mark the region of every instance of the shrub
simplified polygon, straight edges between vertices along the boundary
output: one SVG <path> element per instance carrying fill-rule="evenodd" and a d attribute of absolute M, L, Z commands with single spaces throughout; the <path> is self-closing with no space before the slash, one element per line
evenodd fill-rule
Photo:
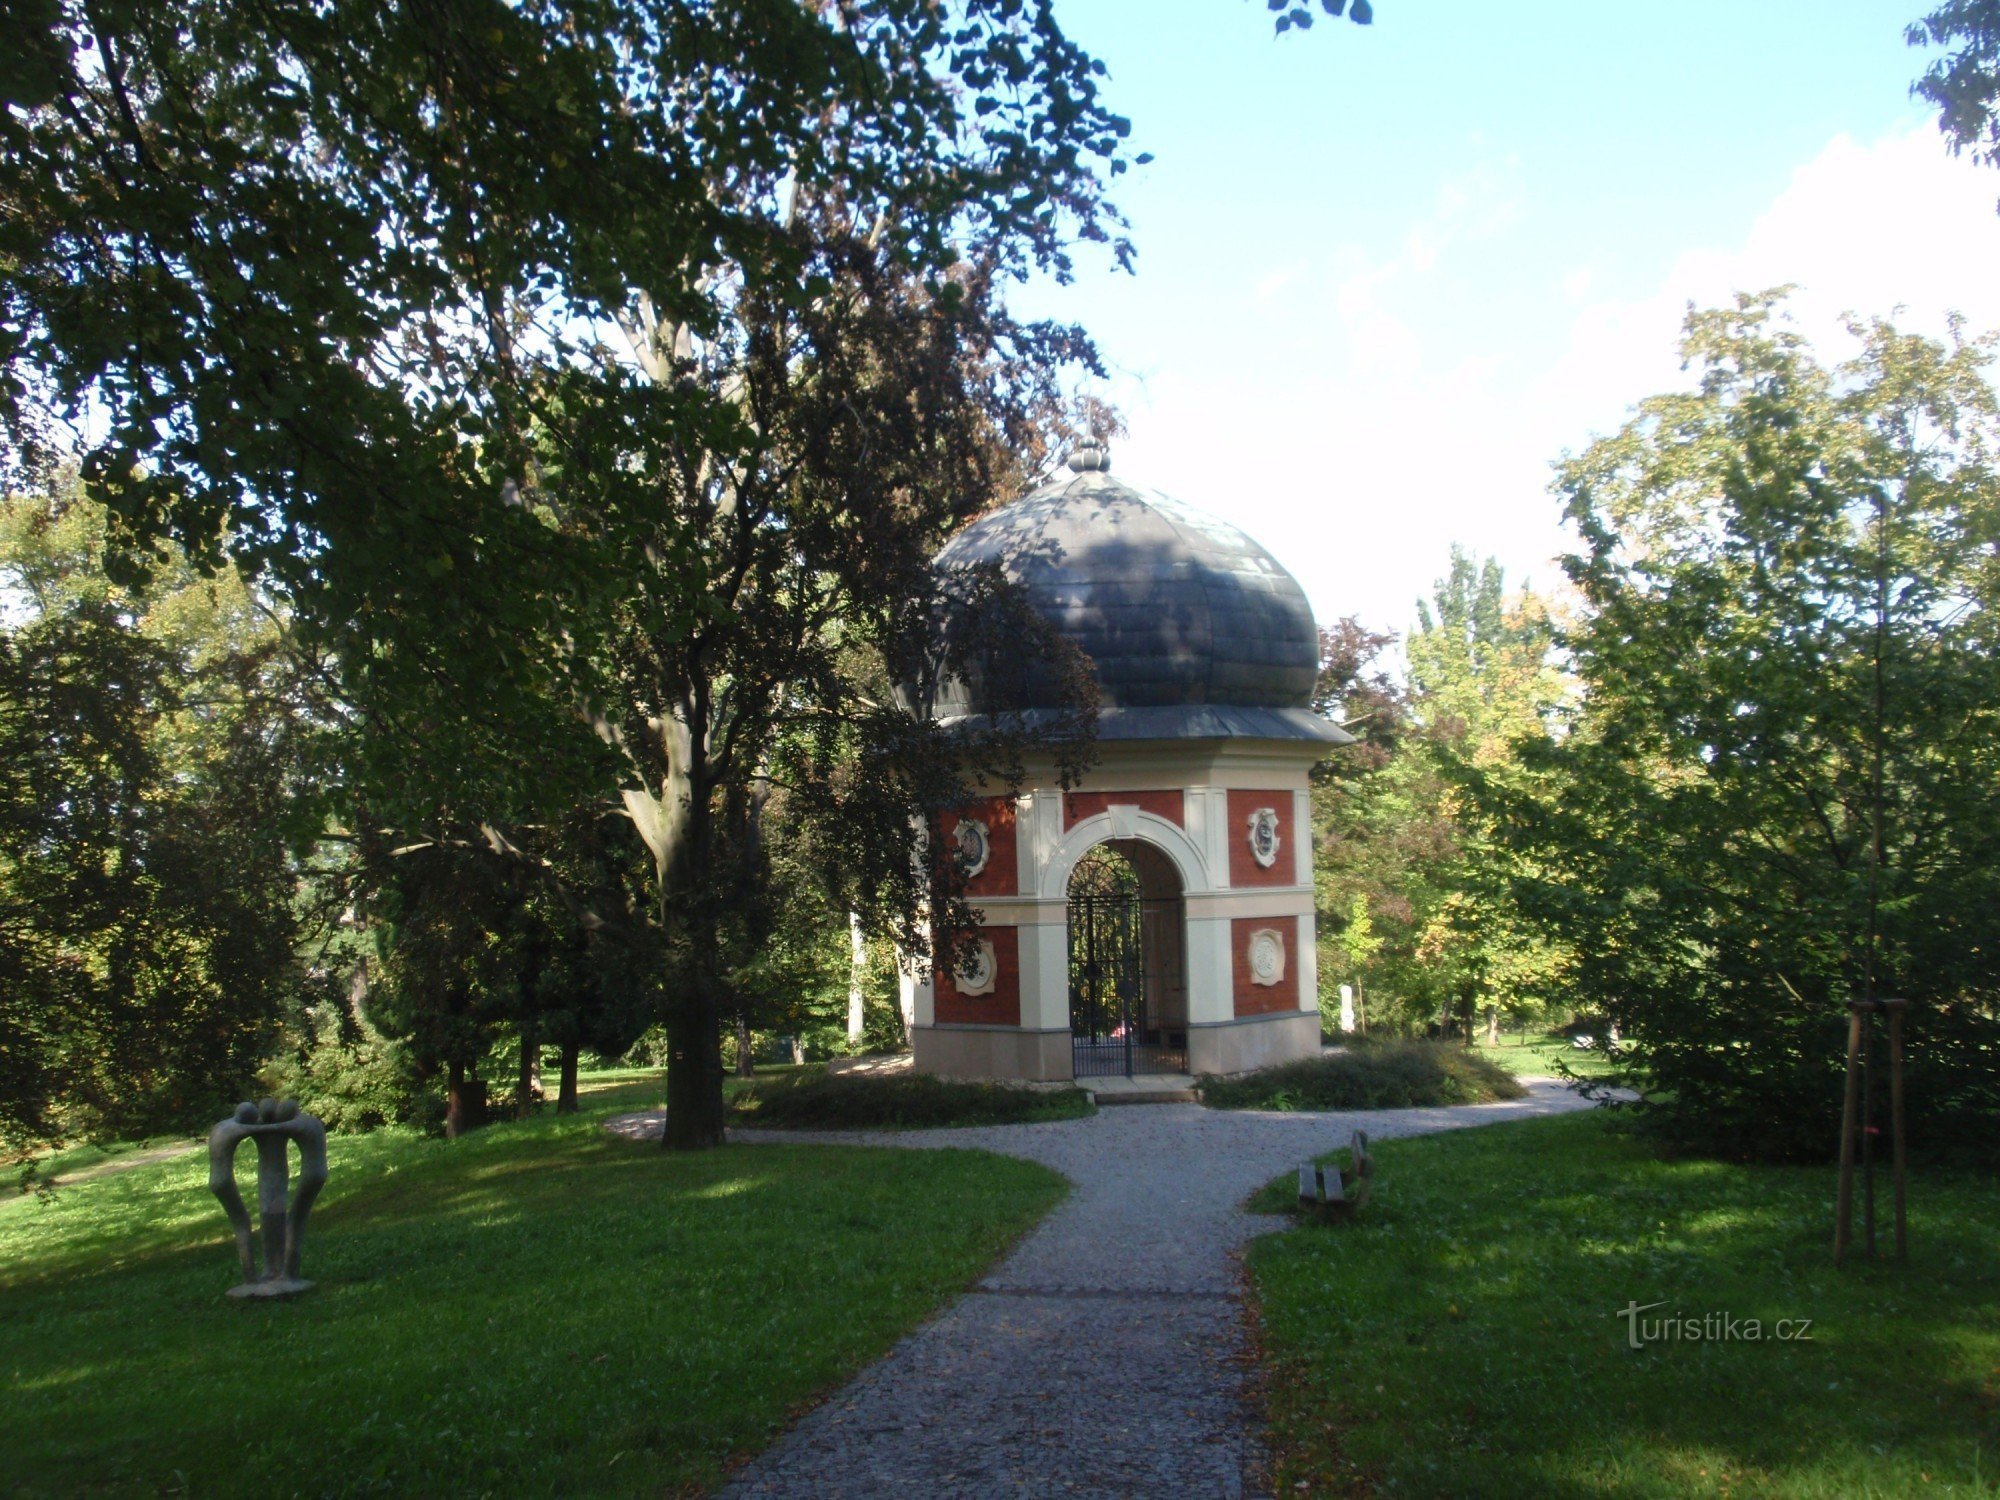
<path fill-rule="evenodd" d="M 1203 1103 L 1217 1109 L 1338 1110 L 1416 1107 L 1477 1103 L 1522 1097 L 1526 1090 L 1513 1076 L 1462 1044 L 1414 1040 L 1357 1042 L 1343 1051 L 1290 1062 L 1234 1078 L 1204 1078 L 1199 1086 Z"/>
<path fill-rule="evenodd" d="M 267 1072 L 264 1085 L 275 1095 L 297 1099 L 303 1109 L 321 1119 L 331 1131 L 365 1132 L 386 1124 L 409 1124 L 434 1133 L 443 1128 L 444 1100 L 439 1090 L 423 1084 L 407 1044 L 385 1036 L 337 1000 L 326 1000 L 305 1010 L 306 1033 L 296 1051 L 282 1056 Z"/>
<path fill-rule="evenodd" d="M 737 1123 L 762 1127 L 846 1129 L 867 1128 L 926 1128 L 1004 1124 L 1077 1118 L 1092 1112 L 1088 1095 L 1078 1089 L 1038 1089 L 1006 1084 L 948 1079 L 922 1074 L 889 1075 L 839 1074 L 809 1071 L 755 1082 L 738 1094 L 733 1102 Z"/>

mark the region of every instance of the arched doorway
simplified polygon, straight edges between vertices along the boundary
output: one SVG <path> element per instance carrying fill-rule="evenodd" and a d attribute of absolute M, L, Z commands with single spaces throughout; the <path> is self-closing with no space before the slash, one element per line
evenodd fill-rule
<path fill-rule="evenodd" d="M 1068 883 L 1068 972 L 1074 1073 L 1077 1078 L 1183 1072 L 1187 1067 L 1186 923 L 1182 884 L 1171 860 L 1159 850 L 1139 840 L 1112 840 L 1094 846 L 1077 863 Z"/>

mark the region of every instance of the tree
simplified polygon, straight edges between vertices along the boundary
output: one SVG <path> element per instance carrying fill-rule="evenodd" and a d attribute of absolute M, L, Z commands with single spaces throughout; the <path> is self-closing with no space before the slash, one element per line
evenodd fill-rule
<path fill-rule="evenodd" d="M 1649 1116 L 1677 1139 L 1734 1155 L 1819 1159 L 1835 1145 L 1847 999 L 1886 994 L 1911 999 L 1909 1099 L 1913 1140 L 1960 1144 L 2000 1138 L 2000 975 L 1995 971 L 2000 691 L 1992 531 L 2000 516 L 2000 415 L 1989 379 L 1991 340 L 1916 338 L 1880 321 L 1852 325 L 1857 353 L 1828 367 L 1784 324 L 1782 292 L 1689 316 L 1682 350 L 1702 375 L 1698 391 L 1649 399 L 1623 430 L 1561 465 L 1559 485 L 1585 546 L 1568 564 L 1589 612 L 1566 639 L 1586 691 L 1568 733 L 1541 746 L 1534 778 L 1513 797 L 1507 842 L 1534 863 L 1516 883 L 1528 910 L 1575 945 L 1574 995 L 1619 1016 L 1638 1048 L 1627 1077 L 1650 1092 Z"/>
<path fill-rule="evenodd" d="M 148 590 L 122 590 L 103 579 L 96 545 L 103 514 L 75 494 L 73 476 L 58 474 L 0 504 L 0 587 L 12 617 L 0 631 L 0 1137 L 18 1141 L 184 1130 L 210 1122 L 241 1096 L 270 1046 L 297 979 L 294 838 L 311 795 L 310 722 L 276 650 L 276 628 L 235 574 L 202 579 L 179 558 L 164 558 Z"/>
<path fill-rule="evenodd" d="M 1394 639 L 1345 621 L 1323 637 L 1322 700 L 1362 737 L 1318 772 L 1313 800 L 1322 854 L 1317 868 L 1318 906 L 1339 961 L 1330 971 L 1373 989 L 1372 1021 L 1394 1029 L 1443 1024 L 1468 1035 L 1475 1008 L 1522 1013 L 1547 996 L 1561 952 L 1523 928 L 1494 866 L 1488 819 L 1467 780 L 1517 775 L 1517 739 L 1547 735 L 1546 718 L 1565 693 L 1565 683 L 1551 661 L 1552 631 L 1547 605 L 1529 590 L 1509 598 L 1498 563 L 1478 564 L 1456 547 L 1431 600 L 1418 602 L 1418 624 L 1408 641 L 1408 684 L 1399 686 L 1375 663 Z"/>
<path fill-rule="evenodd" d="M 209 559 L 226 549 L 288 598 L 304 635 L 334 652 L 359 721 L 354 805 L 441 848 L 478 839 L 560 881 L 540 830 L 606 790 L 649 847 L 654 887 L 644 941 L 671 962 L 668 1142 L 701 1147 L 721 1140 L 717 902 L 752 833 L 729 812 L 767 774 L 794 777 L 803 801 L 847 821 L 855 904 L 912 925 L 926 895 L 911 877 L 911 816 L 964 791 L 964 775 L 1007 758 L 914 729 L 848 665 L 871 656 L 892 682 L 912 679 L 933 598 L 920 565 L 949 524 L 988 503 L 1050 420 L 1058 369 L 1090 354 L 1075 332 L 1011 323 L 995 288 L 1034 265 L 1065 274 L 1075 236 L 1127 254 L 1102 184 L 1123 169 L 1124 124 L 1099 101 L 1101 67 L 1062 36 L 1045 0 L 670 3 L 663 0 L 250 8 L 208 0 L 189 6 L 49 4 L 18 50 L 0 165 L 0 396 L 19 444 L 39 411 L 65 419 L 118 523 L 113 562 L 135 572 L 162 535 Z"/>
<path fill-rule="evenodd" d="M 1951 0 L 1906 30 L 1909 45 L 1954 48 L 1930 66 L 1911 91 L 1939 109 L 1939 125 L 1954 153 L 1971 150 L 1978 159 L 2000 166 L 2000 0 Z"/>

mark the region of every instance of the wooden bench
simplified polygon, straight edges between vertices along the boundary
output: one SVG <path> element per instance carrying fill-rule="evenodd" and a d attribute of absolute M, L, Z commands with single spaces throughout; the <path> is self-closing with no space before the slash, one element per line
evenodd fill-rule
<path fill-rule="evenodd" d="M 1350 1146 L 1351 1167 L 1343 1169 L 1333 1162 L 1321 1167 L 1310 1161 L 1301 1164 L 1299 1170 L 1299 1200 L 1301 1208 L 1329 1218 L 1349 1218 L 1368 1202 L 1373 1172 L 1366 1131 L 1357 1129 L 1353 1133 Z"/>

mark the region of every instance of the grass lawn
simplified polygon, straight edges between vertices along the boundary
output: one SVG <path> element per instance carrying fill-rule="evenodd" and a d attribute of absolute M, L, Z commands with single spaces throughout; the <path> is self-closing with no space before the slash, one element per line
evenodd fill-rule
<path fill-rule="evenodd" d="M 657 1102 L 657 1080 L 596 1077 L 581 1115 L 494 1126 L 452 1144 L 393 1131 L 331 1140 L 332 1176 L 309 1225 L 303 1269 L 319 1286 L 292 1305 L 238 1304 L 222 1296 L 237 1274 L 224 1218 L 206 1187 L 205 1153 L 157 1163 L 63 1189 L 51 1204 L 20 1197 L 0 1205 L 0 1483 L 11 1496 L 119 1493 L 673 1494 L 711 1486 L 730 1457 L 765 1447 L 797 1406 L 842 1380 L 970 1281 L 1063 1194 L 1060 1178 L 1032 1164 L 970 1152 L 750 1146 L 685 1157 L 602 1135 L 603 1114 Z M 238 1157 L 248 1200 L 254 1151 Z"/>
<path fill-rule="evenodd" d="M 664 1108 L 666 1089 L 666 1073 L 663 1068 L 608 1068 L 578 1074 L 579 1105 L 582 1111 L 613 1114 Z M 823 1063 L 760 1065 L 753 1078 L 745 1079 L 726 1073 L 723 1086 L 726 1101 L 736 1098 L 746 1087 L 775 1080 L 820 1076 L 826 1067 Z M 545 1109 L 554 1107 L 552 1085 Z"/>
<path fill-rule="evenodd" d="M 1830 1265 L 1834 1171 L 1663 1161 L 1599 1112 L 1379 1144 L 1375 1201 L 1354 1225 L 1300 1228 L 1257 1242 L 1250 1258 L 1268 1356 L 1279 1493 L 1569 1497 L 1993 1495 L 2000 1492 L 2000 1184 L 1986 1177 L 1912 1169 L 1909 1263 Z M 1763 1341 L 1665 1340 L 1628 1348 L 1626 1306 L 1664 1301 L 1641 1318 L 1697 1320 L 1710 1313 L 1762 1321 Z M 1776 1320 L 1810 1318 L 1810 1341 L 1776 1341 Z M 1295 1181 L 1270 1186 L 1258 1206 L 1283 1204 Z"/>
<path fill-rule="evenodd" d="M 1488 1047 L 1481 1043 L 1475 1044 L 1471 1050 L 1509 1072 L 1521 1076 L 1557 1076 L 1556 1061 L 1561 1058 L 1576 1073 L 1587 1078 L 1603 1077 L 1610 1072 L 1608 1059 L 1600 1049 L 1576 1049 L 1568 1037 L 1558 1034 L 1531 1034 L 1525 1038 L 1504 1035 L 1497 1046 Z"/>

